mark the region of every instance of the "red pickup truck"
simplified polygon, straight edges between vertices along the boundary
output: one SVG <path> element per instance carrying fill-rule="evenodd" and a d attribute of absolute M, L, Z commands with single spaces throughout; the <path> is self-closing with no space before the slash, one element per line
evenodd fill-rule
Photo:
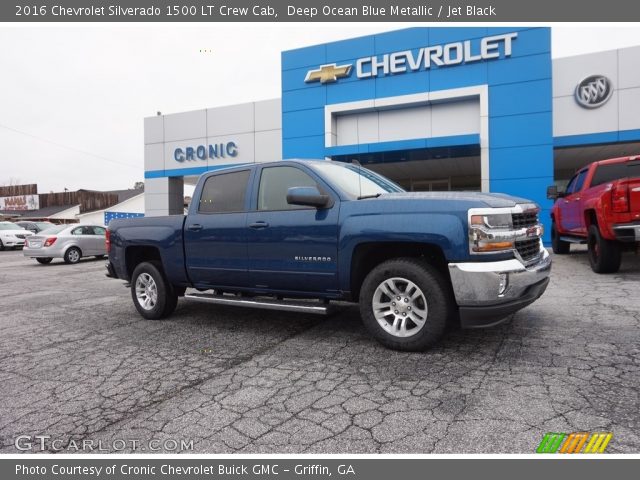
<path fill-rule="evenodd" d="M 566 191 L 560 192 L 555 185 L 547 188 L 547 197 L 556 200 L 551 212 L 552 224 L 551 238 L 553 251 L 557 254 L 565 254 L 569 253 L 571 243 L 587 243 L 591 267 L 595 273 L 612 273 L 618 271 L 621 261 L 621 251 L 640 247 L 640 155 L 610 159 L 594 162 L 580 169 L 568 183 Z"/>

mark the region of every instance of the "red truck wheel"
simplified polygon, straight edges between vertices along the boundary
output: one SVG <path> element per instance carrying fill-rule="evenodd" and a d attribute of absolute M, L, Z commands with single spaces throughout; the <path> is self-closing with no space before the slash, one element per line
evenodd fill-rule
<path fill-rule="evenodd" d="M 561 240 L 554 220 L 552 223 L 551 229 L 552 249 L 555 254 L 568 254 L 570 251 L 570 243 L 565 241 Z"/>
<path fill-rule="evenodd" d="M 614 241 L 603 238 L 597 225 L 590 225 L 588 233 L 588 255 L 592 270 L 597 273 L 614 273 L 618 271 L 621 263 L 621 250 L 619 245 Z"/>

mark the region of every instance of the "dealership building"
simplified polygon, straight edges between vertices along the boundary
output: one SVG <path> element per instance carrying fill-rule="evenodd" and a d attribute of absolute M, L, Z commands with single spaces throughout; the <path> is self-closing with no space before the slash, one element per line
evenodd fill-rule
<path fill-rule="evenodd" d="M 183 214 L 184 184 L 194 184 L 201 173 L 240 164 L 298 158 L 351 162 L 355 160 L 412 191 L 467 190 L 508 193 L 535 200 L 543 208 L 542 217 L 547 224 L 551 202 L 545 198 L 547 185 L 564 185 L 578 168 L 594 160 L 640 153 L 640 46 L 552 60 L 550 28 L 439 27 L 407 29 L 312 46 L 281 53 L 282 98 L 145 118 L 144 132 L 145 150 L 145 211 L 147 215 Z"/>

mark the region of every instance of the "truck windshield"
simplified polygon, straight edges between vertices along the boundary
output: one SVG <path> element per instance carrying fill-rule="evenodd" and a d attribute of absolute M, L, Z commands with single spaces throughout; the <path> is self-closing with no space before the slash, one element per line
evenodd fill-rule
<path fill-rule="evenodd" d="M 401 187 L 382 176 L 365 168 L 355 165 L 328 161 L 325 163 L 316 163 L 312 166 L 317 169 L 329 182 L 337 187 L 347 194 L 355 198 L 374 196 L 384 193 L 405 191 Z"/>

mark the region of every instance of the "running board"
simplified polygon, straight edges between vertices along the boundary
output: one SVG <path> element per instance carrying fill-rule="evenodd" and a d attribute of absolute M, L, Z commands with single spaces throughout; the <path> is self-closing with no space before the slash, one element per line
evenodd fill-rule
<path fill-rule="evenodd" d="M 585 244 L 587 243 L 586 239 L 580 238 L 580 237 L 560 236 L 560 240 L 563 241 L 576 244 Z"/>
<path fill-rule="evenodd" d="M 183 296 L 188 300 L 224 305 L 238 306 L 242 307 L 284 311 L 325 315 L 329 314 L 332 310 L 329 305 L 319 305 L 309 302 L 274 300 L 265 298 L 257 299 L 253 299 L 245 297 L 238 297 L 221 295 L 198 293 L 190 293 Z"/>

